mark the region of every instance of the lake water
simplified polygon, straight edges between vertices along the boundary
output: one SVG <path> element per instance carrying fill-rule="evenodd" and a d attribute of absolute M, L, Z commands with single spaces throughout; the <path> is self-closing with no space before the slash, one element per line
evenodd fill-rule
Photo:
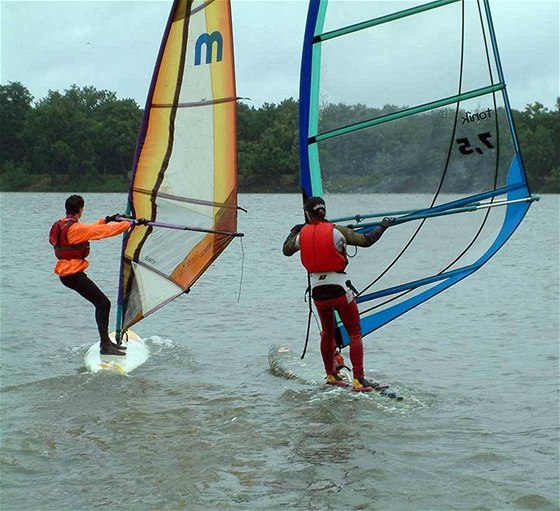
<path fill-rule="evenodd" d="M 51 223 L 62 215 L 65 194 L 1 194 L 1 510 L 369 510 L 558 510 L 559 502 L 559 196 L 546 196 L 531 208 L 526 219 L 505 247 L 476 274 L 365 339 L 365 368 L 399 388 L 406 398 L 400 403 L 379 395 L 357 395 L 345 390 L 306 385 L 270 374 L 266 355 L 271 345 L 281 343 L 300 353 L 305 335 L 307 308 L 303 296 L 307 278 L 297 259 L 282 257 L 281 245 L 290 227 L 302 220 L 299 195 L 240 195 L 240 203 L 249 213 L 240 213 L 239 229 L 247 234 L 243 241 L 235 240 L 189 293 L 137 325 L 135 331 L 149 342 L 151 358 L 129 376 L 81 372 L 84 351 L 97 339 L 92 306 L 63 286 L 52 273 L 55 259 L 47 239 Z M 120 238 L 93 242 L 89 275 L 115 303 Z M 123 210 L 126 197 L 121 194 L 86 194 L 85 222 Z M 314 325 L 306 360 L 321 369 L 317 329 Z"/>

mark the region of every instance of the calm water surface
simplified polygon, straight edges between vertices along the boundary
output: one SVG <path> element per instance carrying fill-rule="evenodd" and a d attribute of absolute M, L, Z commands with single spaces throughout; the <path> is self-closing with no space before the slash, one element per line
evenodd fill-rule
<path fill-rule="evenodd" d="M 150 344 L 151 359 L 129 376 L 83 373 L 80 366 L 87 347 L 97 339 L 92 307 L 60 284 L 52 272 L 55 259 L 46 237 L 51 223 L 61 216 L 66 194 L 1 194 L 1 510 L 11 510 L 429 510 L 555 510 L 559 508 L 559 196 L 546 196 L 533 207 L 522 225 L 497 257 L 473 276 L 365 339 L 367 369 L 401 389 L 406 399 L 399 404 L 382 396 L 355 395 L 344 390 L 305 385 L 271 375 L 266 357 L 271 344 L 283 343 L 298 352 L 302 349 L 306 326 L 305 275 L 296 259 L 283 258 L 280 248 L 290 226 L 301 221 L 299 195 L 242 195 L 239 203 L 250 211 L 240 215 L 240 230 L 247 233 L 242 243 L 236 239 L 188 295 L 138 324 L 137 331 Z M 120 238 L 93 242 L 89 275 L 115 302 Z M 86 194 L 86 222 L 122 210 L 126 199 L 123 194 Z M 318 332 L 314 326 L 307 360 L 319 369 Z"/>

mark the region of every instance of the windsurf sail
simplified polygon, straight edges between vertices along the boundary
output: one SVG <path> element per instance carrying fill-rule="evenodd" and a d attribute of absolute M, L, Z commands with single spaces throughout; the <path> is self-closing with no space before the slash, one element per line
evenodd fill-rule
<path fill-rule="evenodd" d="M 487 0 L 387 1 L 349 2 L 329 0 L 310 0 L 302 56 L 300 90 L 300 170 L 303 196 L 324 196 L 330 220 L 364 233 L 375 228 L 384 216 L 397 217 L 397 225 L 390 228 L 379 244 L 359 252 L 352 261 L 353 286 L 357 286 L 363 336 L 369 334 L 475 272 L 497 252 L 518 227 L 535 197 L 530 193 L 515 130 Z M 342 344 L 350 342 L 341 324 Z"/>
<path fill-rule="evenodd" d="M 148 225 L 136 225 L 123 241 L 118 303 L 117 336 L 121 338 L 123 331 L 189 290 L 196 281 L 236 236 L 243 235 L 237 232 L 237 200 L 236 97 L 231 10 L 229 0 L 174 0 L 157 59 L 149 91 L 138 141 L 128 199 L 127 213 L 135 219 L 145 218 L 150 221 Z"/>

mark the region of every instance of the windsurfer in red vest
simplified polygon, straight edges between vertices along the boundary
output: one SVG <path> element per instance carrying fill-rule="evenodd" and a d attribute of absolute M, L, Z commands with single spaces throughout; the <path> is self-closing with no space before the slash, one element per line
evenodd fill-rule
<path fill-rule="evenodd" d="M 336 345 L 335 336 L 335 319 L 334 312 L 337 311 L 348 333 L 350 341 L 350 356 L 353 374 L 353 391 L 369 392 L 377 385 L 370 382 L 364 377 L 363 354 L 363 346 L 357 305 L 353 293 L 346 285 L 347 276 L 344 271 L 348 263 L 346 255 L 346 245 L 369 247 L 379 240 L 385 229 L 394 224 L 394 218 L 385 218 L 376 229 L 366 234 L 355 233 L 352 229 L 332 224 L 326 220 L 326 208 L 324 200 L 319 197 L 311 197 L 305 202 L 304 210 L 308 223 L 294 226 L 283 244 L 283 255 L 290 256 L 300 250 L 302 264 L 310 274 L 311 286 L 311 295 L 318 312 L 321 324 L 321 353 L 326 373 L 326 384 L 348 386 L 338 374 L 335 368 Z"/>
<path fill-rule="evenodd" d="M 56 256 L 58 260 L 53 272 L 58 275 L 63 285 L 76 291 L 95 306 L 95 316 L 100 337 L 100 353 L 123 356 L 125 347 L 112 343 L 108 333 L 109 318 L 111 302 L 93 281 L 89 279 L 84 271 L 90 265 L 86 259 L 89 254 L 89 241 L 111 237 L 123 233 L 131 227 L 131 221 L 117 221 L 117 215 L 109 216 L 94 223 L 84 223 L 78 222 L 84 210 L 84 199 L 78 195 L 71 195 L 65 201 L 66 216 L 54 223 L 50 232 L 50 242 L 54 247 Z"/>

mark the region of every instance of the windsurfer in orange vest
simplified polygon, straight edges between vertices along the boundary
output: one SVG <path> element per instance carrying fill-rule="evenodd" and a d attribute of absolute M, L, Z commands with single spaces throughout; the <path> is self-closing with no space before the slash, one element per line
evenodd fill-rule
<path fill-rule="evenodd" d="M 353 374 L 353 391 L 368 392 L 378 385 L 370 382 L 364 377 L 363 350 L 358 308 L 353 293 L 346 285 L 347 276 L 344 271 L 348 263 L 346 255 L 346 245 L 369 247 L 379 240 L 384 231 L 395 222 L 393 218 L 385 218 L 377 228 L 366 234 L 355 233 L 352 229 L 332 224 L 326 220 L 326 205 L 321 197 L 311 197 L 305 202 L 304 210 L 308 223 L 294 226 L 283 244 L 283 255 L 290 256 L 300 250 L 302 264 L 310 274 L 311 286 L 311 295 L 318 312 L 321 324 L 321 353 L 326 373 L 326 383 L 331 385 L 348 386 L 338 374 L 335 368 L 336 343 L 335 338 L 335 319 L 334 312 L 337 311 L 348 333 L 350 341 L 350 356 Z"/>
<path fill-rule="evenodd" d="M 50 234 L 50 241 L 55 249 L 55 254 L 58 260 L 53 272 L 58 275 L 63 285 L 76 291 L 95 306 L 95 316 L 100 337 L 100 353 L 123 356 L 125 347 L 112 343 L 108 333 L 109 318 L 111 302 L 93 281 L 89 279 L 84 271 L 90 265 L 86 259 L 89 253 L 89 241 L 111 237 L 123 233 L 131 227 L 131 221 L 117 221 L 117 215 L 109 216 L 94 223 L 84 223 L 78 222 L 84 210 L 84 199 L 78 195 L 71 195 L 65 201 L 66 216 L 53 224 Z"/>

